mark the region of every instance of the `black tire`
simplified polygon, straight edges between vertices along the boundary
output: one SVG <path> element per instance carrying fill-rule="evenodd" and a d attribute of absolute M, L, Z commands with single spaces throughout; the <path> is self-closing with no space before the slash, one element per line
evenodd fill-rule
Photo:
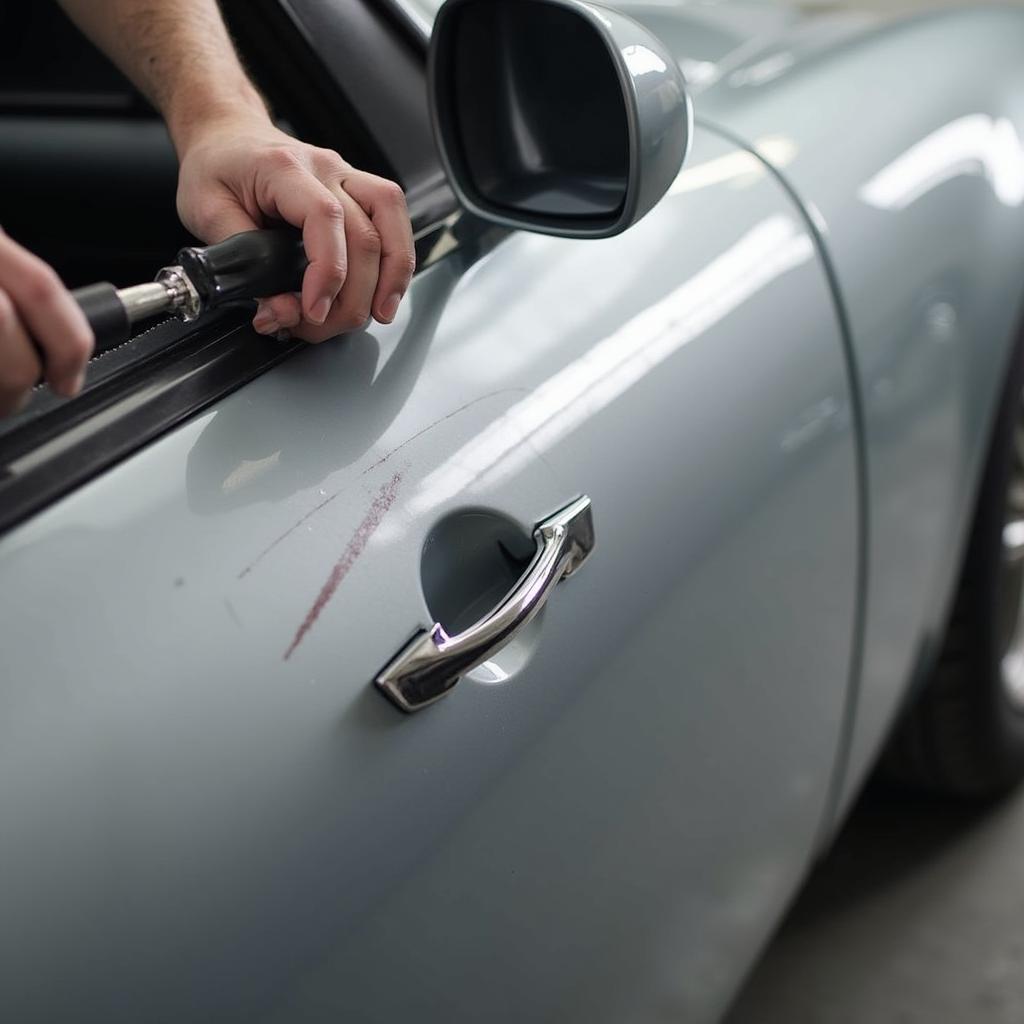
<path fill-rule="evenodd" d="M 930 680 L 900 718 L 880 766 L 885 779 L 965 799 L 994 797 L 1008 790 L 1024 778 L 1024 698 L 1013 698 L 1008 680 L 1022 678 L 1007 672 L 1003 658 L 1012 642 L 1024 649 L 1021 607 L 1024 590 L 1024 561 L 1010 565 L 1003 535 L 1010 510 L 1024 522 L 1024 346 L 1018 344 L 1001 399 L 957 593 L 939 661 Z"/>

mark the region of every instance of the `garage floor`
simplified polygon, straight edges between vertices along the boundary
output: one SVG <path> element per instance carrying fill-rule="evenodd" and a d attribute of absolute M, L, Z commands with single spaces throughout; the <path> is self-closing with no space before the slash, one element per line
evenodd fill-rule
<path fill-rule="evenodd" d="M 985 808 L 955 807 L 920 798 L 873 792 L 864 797 L 827 858 L 815 872 L 727 1018 L 727 1024 L 1021 1024 L 1024 1020 L 1024 793 Z"/>

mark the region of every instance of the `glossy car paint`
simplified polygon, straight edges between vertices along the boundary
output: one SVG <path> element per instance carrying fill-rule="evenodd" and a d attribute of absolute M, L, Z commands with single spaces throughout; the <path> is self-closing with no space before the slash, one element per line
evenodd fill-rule
<path fill-rule="evenodd" d="M 748 38 L 704 65 L 696 102 L 698 115 L 749 140 L 799 195 L 817 225 L 833 269 L 852 340 L 866 431 L 868 515 L 868 552 L 862 662 L 853 684 L 848 761 L 841 769 L 837 821 L 870 768 L 909 687 L 924 679 L 936 653 L 959 568 L 1003 373 L 1021 323 L 1024 254 L 1024 15 L 1020 10 L 974 7 L 968 10 L 883 19 L 854 9 L 795 22 L 783 12 L 775 32 Z M 672 24 L 658 8 L 622 6 L 642 21 L 646 11 L 672 51 L 694 59 L 686 17 Z"/>
<path fill-rule="evenodd" d="M 806 868 L 822 828 L 854 790 L 934 641 L 951 591 L 999 380 L 1012 342 L 1021 274 L 1019 14 L 981 12 L 887 24 L 854 13 L 809 19 L 777 5 L 618 3 L 662 38 L 690 78 L 699 122 L 693 156 L 666 200 L 625 236 L 596 243 L 523 236 L 468 240 L 420 277 L 399 323 L 302 354 L 0 540 L 1 709 L 0 864 L 0 1010 L 15 1020 L 715 1020 Z M 531 633 L 425 713 L 404 719 L 370 688 L 370 678 L 431 615 L 418 583 L 423 540 L 448 512 L 472 507 L 511 517 L 523 531 L 585 490 L 594 500 L 598 548 L 579 577 L 561 586 Z M 860 485 L 854 434 L 857 399 L 864 422 Z"/>
<path fill-rule="evenodd" d="M 786 3 L 653 3 L 646 0 L 620 0 L 615 5 L 659 36 L 687 74 L 698 118 L 758 153 L 795 195 L 811 219 L 828 265 L 856 368 L 856 399 L 864 424 L 863 620 L 851 682 L 848 733 L 838 754 L 833 827 L 858 791 L 902 703 L 926 679 L 939 645 L 959 569 L 1003 372 L 1021 326 L 1024 269 L 1024 13 L 992 4 L 938 12 L 925 0 L 885 13 L 855 0 L 806 12 Z"/>
<path fill-rule="evenodd" d="M 801 211 L 755 157 L 699 129 L 691 159 L 663 202 L 630 232 L 589 242 L 518 234 L 463 243 L 419 278 L 399 322 L 302 353 L 0 540 L 2 659 L 0 770 L 0 838 L 0 976 L 4 1015 L 15 1020 L 543 1021 L 714 1020 L 812 857 L 841 730 L 856 611 L 857 487 L 849 382 L 828 282 Z M 372 677 L 431 616 L 419 579 L 424 538 L 448 512 L 471 508 L 511 518 L 522 532 L 585 491 L 592 498 L 598 545 L 579 575 L 559 586 L 528 634 L 426 711 L 404 717 L 371 686 Z"/>

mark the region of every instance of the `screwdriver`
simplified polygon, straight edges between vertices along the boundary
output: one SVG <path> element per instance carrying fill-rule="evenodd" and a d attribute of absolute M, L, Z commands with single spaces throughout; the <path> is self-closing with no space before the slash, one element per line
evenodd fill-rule
<path fill-rule="evenodd" d="M 245 231 L 208 247 L 184 247 L 177 255 L 175 264 L 161 269 L 153 282 L 120 289 L 107 282 L 90 285 L 73 291 L 72 295 L 85 314 L 95 335 L 94 355 L 118 347 L 130 338 L 132 324 L 162 314 L 171 314 L 186 322 L 194 321 L 204 313 L 227 303 L 256 299 L 287 292 L 299 291 L 308 261 L 298 232 L 289 228 Z"/>

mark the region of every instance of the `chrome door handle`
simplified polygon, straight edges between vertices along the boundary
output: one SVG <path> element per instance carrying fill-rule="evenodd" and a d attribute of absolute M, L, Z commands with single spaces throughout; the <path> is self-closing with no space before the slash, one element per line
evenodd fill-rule
<path fill-rule="evenodd" d="M 449 636 L 439 622 L 426 631 L 421 631 L 376 677 L 375 684 L 403 711 L 413 712 L 445 696 L 463 675 L 499 651 L 540 611 L 556 584 L 576 571 L 590 555 L 595 543 L 590 498 L 584 496 L 538 525 L 533 534 L 538 548 L 529 566 L 511 591 L 493 611 L 458 635 Z"/>

